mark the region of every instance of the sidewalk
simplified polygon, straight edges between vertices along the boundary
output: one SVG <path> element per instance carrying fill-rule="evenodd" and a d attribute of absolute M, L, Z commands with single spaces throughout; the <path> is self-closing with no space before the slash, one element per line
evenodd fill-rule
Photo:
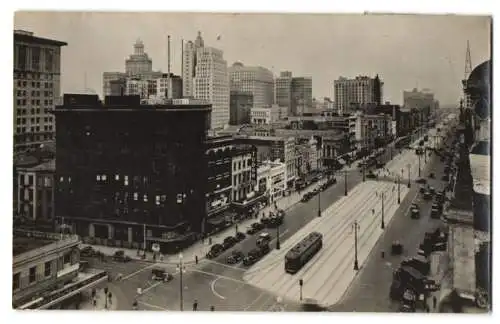
<path fill-rule="evenodd" d="M 105 296 L 104 289 L 102 288 L 96 289 L 95 306 L 94 305 L 91 294 L 91 291 L 86 291 L 83 295 L 83 301 L 80 303 L 79 308 L 81 310 L 117 310 L 117 300 L 112 290 L 108 288 L 108 294 L 111 292 L 112 295 L 111 298 Z"/>
<path fill-rule="evenodd" d="M 217 244 L 221 244 L 225 238 L 236 233 L 236 224 L 233 225 L 210 237 L 212 243 L 208 245 L 209 241 L 207 238 L 203 243 L 198 241 L 181 252 L 183 256 L 183 260 L 185 264 L 194 264 L 197 256 L 199 261 L 203 259 L 210 249 L 211 245 Z M 164 255 L 157 260 L 153 261 L 153 252 L 146 252 L 146 259 L 142 259 L 142 251 L 140 255 L 137 254 L 137 249 L 129 249 L 97 245 L 81 244 L 83 247 L 90 246 L 106 255 L 112 255 L 119 250 L 123 250 L 126 256 L 128 256 L 132 259 L 148 262 L 153 262 L 175 265 L 179 264 L 179 255 Z M 306 188 L 299 193 L 294 191 L 293 193 L 276 201 L 277 209 L 287 210 L 299 202 L 305 193 L 313 190 L 326 181 L 326 177 Z M 261 219 L 263 214 L 268 215 L 270 211 L 275 211 L 274 203 L 265 207 L 259 211 L 257 218 L 246 219 L 237 224 L 239 232 L 245 232 L 247 227 Z"/>

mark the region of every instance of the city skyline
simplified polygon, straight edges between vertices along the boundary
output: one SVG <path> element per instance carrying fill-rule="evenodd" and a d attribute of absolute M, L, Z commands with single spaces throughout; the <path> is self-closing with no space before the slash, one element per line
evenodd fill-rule
<path fill-rule="evenodd" d="M 351 77 L 366 75 L 373 77 L 378 73 L 385 84 L 384 100 L 401 105 L 403 90 L 410 90 L 414 87 L 431 89 L 443 105 L 458 104 L 461 94 L 459 83 L 463 77 L 466 43 L 470 39 L 472 62 L 474 66 L 490 57 L 490 18 L 485 16 L 377 15 L 273 14 L 117 13 L 17 12 L 15 18 L 15 28 L 34 32 L 37 36 L 57 39 L 68 43 L 62 54 L 62 93 L 81 92 L 87 87 L 102 95 L 102 73 L 106 71 L 124 71 L 125 59 L 133 52 L 133 45 L 139 37 L 144 43 L 145 51 L 153 60 L 153 70 L 167 71 L 167 35 L 171 35 L 172 72 L 181 75 L 181 40 L 194 40 L 200 30 L 207 46 L 214 47 L 222 50 L 229 66 L 238 61 L 246 65 L 261 66 L 270 69 L 276 77 L 280 71 L 292 71 L 294 75 L 309 76 L 313 78 L 313 96 L 318 99 L 325 97 L 333 98 L 333 81 L 342 76 Z"/>

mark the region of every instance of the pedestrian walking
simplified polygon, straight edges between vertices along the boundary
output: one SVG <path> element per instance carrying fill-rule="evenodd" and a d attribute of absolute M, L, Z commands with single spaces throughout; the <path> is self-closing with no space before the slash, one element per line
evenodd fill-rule
<path fill-rule="evenodd" d="M 193 311 L 197 311 L 198 306 L 198 302 L 196 299 L 193 304 Z"/>
<path fill-rule="evenodd" d="M 437 300 L 436 296 L 434 296 L 432 297 L 433 305 L 433 309 L 436 309 L 437 304 Z"/>
<path fill-rule="evenodd" d="M 210 311 L 215 311 L 215 307 L 214 306 L 210 306 Z"/>
<path fill-rule="evenodd" d="M 108 294 L 108 298 L 111 305 L 112 302 L 112 294 L 110 291 Z"/>
<path fill-rule="evenodd" d="M 92 302 L 93 303 L 93 307 L 95 308 L 97 303 L 96 299 L 94 298 Z"/>

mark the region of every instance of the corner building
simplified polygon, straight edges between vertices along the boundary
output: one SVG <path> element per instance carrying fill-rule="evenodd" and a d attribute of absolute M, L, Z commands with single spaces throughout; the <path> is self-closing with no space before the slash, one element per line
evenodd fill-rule
<path fill-rule="evenodd" d="M 209 126 L 210 105 L 193 103 L 153 105 L 140 105 L 139 96 L 106 97 L 105 103 L 100 102 L 96 95 L 64 95 L 64 105 L 56 107 L 55 114 L 60 126 L 57 130 L 56 177 L 55 209 L 56 217 L 71 225 L 74 232 L 81 236 L 84 242 L 129 248 L 142 248 L 145 241 L 149 251 L 152 243 L 158 243 L 163 252 L 172 252 L 190 244 L 199 236 L 206 213 L 205 206 L 205 196 L 207 188 L 207 161 L 205 153 L 206 132 Z"/>

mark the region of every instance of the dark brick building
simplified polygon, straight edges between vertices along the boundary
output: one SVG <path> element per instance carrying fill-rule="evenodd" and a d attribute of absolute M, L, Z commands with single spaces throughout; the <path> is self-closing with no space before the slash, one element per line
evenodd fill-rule
<path fill-rule="evenodd" d="M 207 104 L 161 105 L 140 105 L 139 96 L 106 97 L 105 103 L 99 101 L 97 95 L 64 95 L 64 105 L 56 107 L 55 113 L 58 124 L 57 130 L 55 211 L 57 218 L 72 226 L 74 232 L 93 243 L 124 247 L 141 248 L 145 241 L 149 250 L 152 243 L 159 243 L 163 251 L 175 250 L 194 241 L 201 231 L 206 213 L 205 200 L 207 189 L 207 166 L 205 141 L 211 107 Z"/>

